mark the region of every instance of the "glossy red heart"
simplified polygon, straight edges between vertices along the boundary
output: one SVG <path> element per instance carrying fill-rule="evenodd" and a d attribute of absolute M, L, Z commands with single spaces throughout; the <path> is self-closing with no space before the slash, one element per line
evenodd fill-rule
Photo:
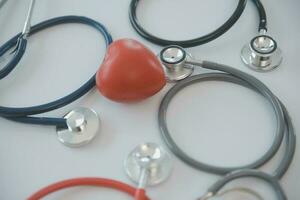
<path fill-rule="evenodd" d="M 156 55 L 141 43 L 131 39 L 122 39 L 114 42 L 109 46 L 105 57 L 96 76 L 97 89 L 106 97 L 114 101 L 121 102 L 132 102 L 141 100 L 151 96 L 161 90 L 166 83 L 164 72 L 161 64 Z"/>

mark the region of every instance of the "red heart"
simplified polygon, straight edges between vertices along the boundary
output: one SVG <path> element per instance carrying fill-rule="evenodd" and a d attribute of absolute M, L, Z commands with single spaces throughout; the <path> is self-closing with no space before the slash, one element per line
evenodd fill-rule
<path fill-rule="evenodd" d="M 123 39 L 113 42 L 109 47 L 105 57 L 96 76 L 97 89 L 106 97 L 114 101 L 123 102 L 132 102 L 141 100 L 151 96 L 161 90 L 166 83 L 164 72 L 161 64 L 156 55 L 139 42 L 131 39 Z"/>

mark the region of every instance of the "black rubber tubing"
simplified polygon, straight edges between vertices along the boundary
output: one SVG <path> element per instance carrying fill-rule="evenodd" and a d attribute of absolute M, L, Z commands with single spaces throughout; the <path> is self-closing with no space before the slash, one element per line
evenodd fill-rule
<path fill-rule="evenodd" d="M 206 35 L 194 39 L 186 40 L 171 40 L 163 39 L 150 33 L 143 28 L 137 17 L 137 10 L 138 4 L 141 0 L 132 0 L 130 4 L 129 14 L 129 18 L 132 25 L 138 34 L 147 40 L 158 45 L 164 46 L 171 45 L 178 45 L 186 48 L 191 47 L 202 45 L 211 41 L 219 37 L 228 31 L 237 21 L 241 16 L 246 6 L 247 0 L 239 0 L 237 7 L 234 12 L 228 20 L 222 25 L 218 28 L 212 32 Z M 251 0 L 254 2 L 259 14 L 259 30 L 263 29 L 267 31 L 267 19 L 265 10 L 260 0 Z"/>

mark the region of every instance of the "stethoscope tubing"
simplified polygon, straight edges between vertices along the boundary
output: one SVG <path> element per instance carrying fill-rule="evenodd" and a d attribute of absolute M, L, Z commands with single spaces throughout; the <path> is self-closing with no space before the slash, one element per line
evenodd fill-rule
<path fill-rule="evenodd" d="M 141 0 L 132 0 L 130 4 L 129 14 L 129 18 L 132 25 L 136 32 L 145 39 L 158 45 L 164 46 L 171 45 L 178 45 L 185 48 L 198 46 L 209 42 L 219 37 L 228 31 L 238 20 L 241 16 L 246 6 L 247 0 L 239 0 L 238 5 L 234 12 L 228 20 L 222 25 L 218 28 L 212 32 L 204 36 L 189 40 L 169 40 L 163 39 L 152 34 L 143 28 L 137 17 L 137 10 L 138 4 Z M 267 19 L 265 10 L 260 0 L 253 0 L 259 13 L 260 20 L 259 21 L 259 30 L 263 29 L 267 31 Z"/>
<path fill-rule="evenodd" d="M 205 61 L 201 65 L 203 68 L 220 71 L 226 73 L 209 73 L 196 75 L 181 81 L 171 88 L 165 96 L 162 101 L 159 109 L 158 120 L 161 135 L 164 141 L 170 149 L 176 156 L 189 165 L 197 169 L 216 174 L 223 175 L 227 174 L 233 171 L 244 169 L 252 169 L 259 168 L 274 157 L 281 145 L 285 134 L 286 136 L 286 142 L 287 146 L 283 158 L 278 167 L 273 174 L 273 177 L 280 178 L 284 175 L 291 163 L 294 155 L 296 144 L 296 138 L 291 120 L 287 111 L 283 104 L 278 99 L 263 83 L 254 77 L 243 72 L 227 66 Z M 235 83 L 249 88 L 261 94 L 269 101 L 273 108 L 276 116 L 277 126 L 275 137 L 273 143 L 266 153 L 263 156 L 252 163 L 243 166 L 235 167 L 220 167 L 207 164 L 196 160 L 185 153 L 176 143 L 173 139 L 168 129 L 166 121 L 166 117 L 168 106 L 175 95 L 184 88 L 196 82 L 211 81 L 211 80 L 224 81 Z M 195 65 L 199 65 L 199 63 L 191 63 Z"/>
<path fill-rule="evenodd" d="M 219 70 L 223 69 L 222 71 L 226 72 L 235 76 L 236 76 L 236 83 L 249 88 L 254 90 L 259 87 L 267 92 L 265 94 L 269 93 L 270 97 L 273 96 L 273 98 L 277 100 L 276 106 L 274 108 L 274 112 L 277 107 L 278 111 L 274 113 L 280 115 L 282 114 L 283 118 L 277 115 L 278 122 L 277 131 L 277 135 L 278 135 L 282 135 L 278 133 L 281 132 L 285 137 L 286 144 L 285 148 L 285 152 L 279 165 L 274 172 L 273 176 L 279 179 L 281 179 L 284 175 L 288 169 L 293 160 L 296 148 L 296 136 L 293 125 L 292 120 L 288 111 L 283 103 L 273 94 L 271 90 L 269 90 L 267 86 L 260 81 L 254 77 L 248 74 L 241 71 L 225 65 L 222 65 L 217 63 L 204 61 L 202 67 L 213 70 Z M 280 141 L 278 138 L 276 141 L 276 135 L 273 144 L 270 148 L 274 150 L 274 156 L 282 143 L 283 138 L 280 136 Z M 251 88 L 251 82 L 256 84 L 253 84 Z M 248 79 L 253 81 L 246 81 Z M 248 87 L 246 83 L 246 82 L 248 82 Z M 271 152 L 269 155 L 272 155 Z M 268 155 L 268 153 L 264 154 Z"/>
<path fill-rule="evenodd" d="M 278 200 L 287 200 L 286 194 L 285 193 L 277 179 L 275 177 L 263 172 L 256 170 L 238 170 L 240 171 L 235 171 L 226 175 L 226 176 L 222 178 L 214 184 L 209 188 L 207 193 L 209 194 L 210 193 L 214 195 L 218 193 L 225 185 L 232 181 L 237 179 L 250 177 L 252 178 L 256 178 L 264 181 L 272 186 L 277 196 Z"/>
<path fill-rule="evenodd" d="M 13 45 L 16 45 L 15 52 L 11 52 L 10 54 L 13 54 L 13 58 L 0 70 L 0 80 L 4 78 L 12 72 L 15 68 L 22 58 L 26 50 L 27 44 L 27 39 L 26 39 L 22 37 L 18 37 L 15 39 L 17 39 L 16 43 Z M 0 57 L 12 48 L 10 45 L 10 43 L 7 43 L 0 47 Z"/>
<path fill-rule="evenodd" d="M 50 185 L 41 189 L 26 199 L 29 200 L 38 200 L 43 198 L 51 194 L 52 193 L 65 189 L 80 186 L 93 186 L 97 187 L 108 188 L 120 191 L 121 192 L 127 193 L 128 195 L 135 196 L 138 189 L 131 186 L 122 182 L 110 179 L 98 178 L 88 177 L 84 177 L 86 178 L 77 178 L 61 181 Z M 149 200 L 148 196 L 147 198 L 146 196 L 145 200 Z"/>
<path fill-rule="evenodd" d="M 8 107 L 0 106 L 0 116 L 1 116 L 14 121 L 33 124 L 46 125 L 66 126 L 66 120 L 62 118 L 33 117 L 30 116 L 51 111 L 65 106 L 81 97 L 91 90 L 95 85 L 95 75 L 93 75 L 87 82 L 78 89 L 70 94 L 52 102 L 36 106 L 20 108 L 14 107 Z M 31 27 L 31 31 L 28 36 L 30 36 L 44 29 L 58 25 L 62 24 L 71 23 L 79 23 L 91 26 L 100 32 L 104 36 L 106 47 L 112 42 L 112 37 L 104 26 L 98 22 L 89 18 L 80 16 L 63 16 L 44 21 L 36 25 Z M 3 45 L 0 49 L 0 57 L 7 51 L 12 48 L 17 44 L 19 39 L 22 36 L 21 33 L 11 39 Z M 18 60 L 14 57 L 12 61 L 15 64 L 10 66 L 10 73 L 16 65 Z M 18 58 L 22 57 L 22 54 L 18 49 L 15 56 Z"/>
<path fill-rule="evenodd" d="M 255 5 L 257 9 L 259 16 L 259 24 L 258 31 L 265 30 L 267 31 L 268 27 L 267 29 L 267 17 L 265 9 L 261 1 L 259 0 L 252 0 L 252 1 Z"/>

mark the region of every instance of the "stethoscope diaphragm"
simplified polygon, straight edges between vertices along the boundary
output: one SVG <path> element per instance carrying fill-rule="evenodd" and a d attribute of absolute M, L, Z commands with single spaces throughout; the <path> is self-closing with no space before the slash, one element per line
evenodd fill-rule
<path fill-rule="evenodd" d="M 277 46 L 277 42 L 271 37 L 267 35 L 258 35 L 251 40 L 250 44 L 246 44 L 243 48 L 241 52 L 241 58 L 244 63 L 250 68 L 256 71 L 261 72 L 266 72 L 274 69 L 278 67 L 281 63 L 283 59 L 281 49 Z"/>
<path fill-rule="evenodd" d="M 166 77 L 169 82 L 173 82 L 182 80 L 190 76 L 194 71 L 194 67 L 195 66 L 186 64 L 187 59 L 192 59 L 192 58 L 191 54 L 187 53 L 182 47 L 174 45 L 172 45 L 165 48 L 160 52 L 159 57 L 160 60 L 163 66 L 165 74 Z"/>
<path fill-rule="evenodd" d="M 57 127 L 56 129 L 59 141 L 63 143 L 65 145 L 71 147 L 79 147 L 84 145 L 92 141 L 96 136 L 100 128 L 100 119 L 97 113 L 93 110 L 88 108 L 80 107 L 73 110 L 64 116 L 66 120 L 67 127 Z"/>
<path fill-rule="evenodd" d="M 149 186 L 156 185 L 166 180 L 170 176 L 172 169 L 172 164 L 171 156 L 160 146 L 154 143 L 145 143 L 138 145 L 135 149 L 131 151 L 127 158 L 125 159 L 124 166 L 126 173 L 130 179 L 136 183 L 141 184 L 141 178 L 147 180 L 144 180 L 144 186 L 149 185 Z M 142 175 L 147 177 L 141 177 Z"/>

